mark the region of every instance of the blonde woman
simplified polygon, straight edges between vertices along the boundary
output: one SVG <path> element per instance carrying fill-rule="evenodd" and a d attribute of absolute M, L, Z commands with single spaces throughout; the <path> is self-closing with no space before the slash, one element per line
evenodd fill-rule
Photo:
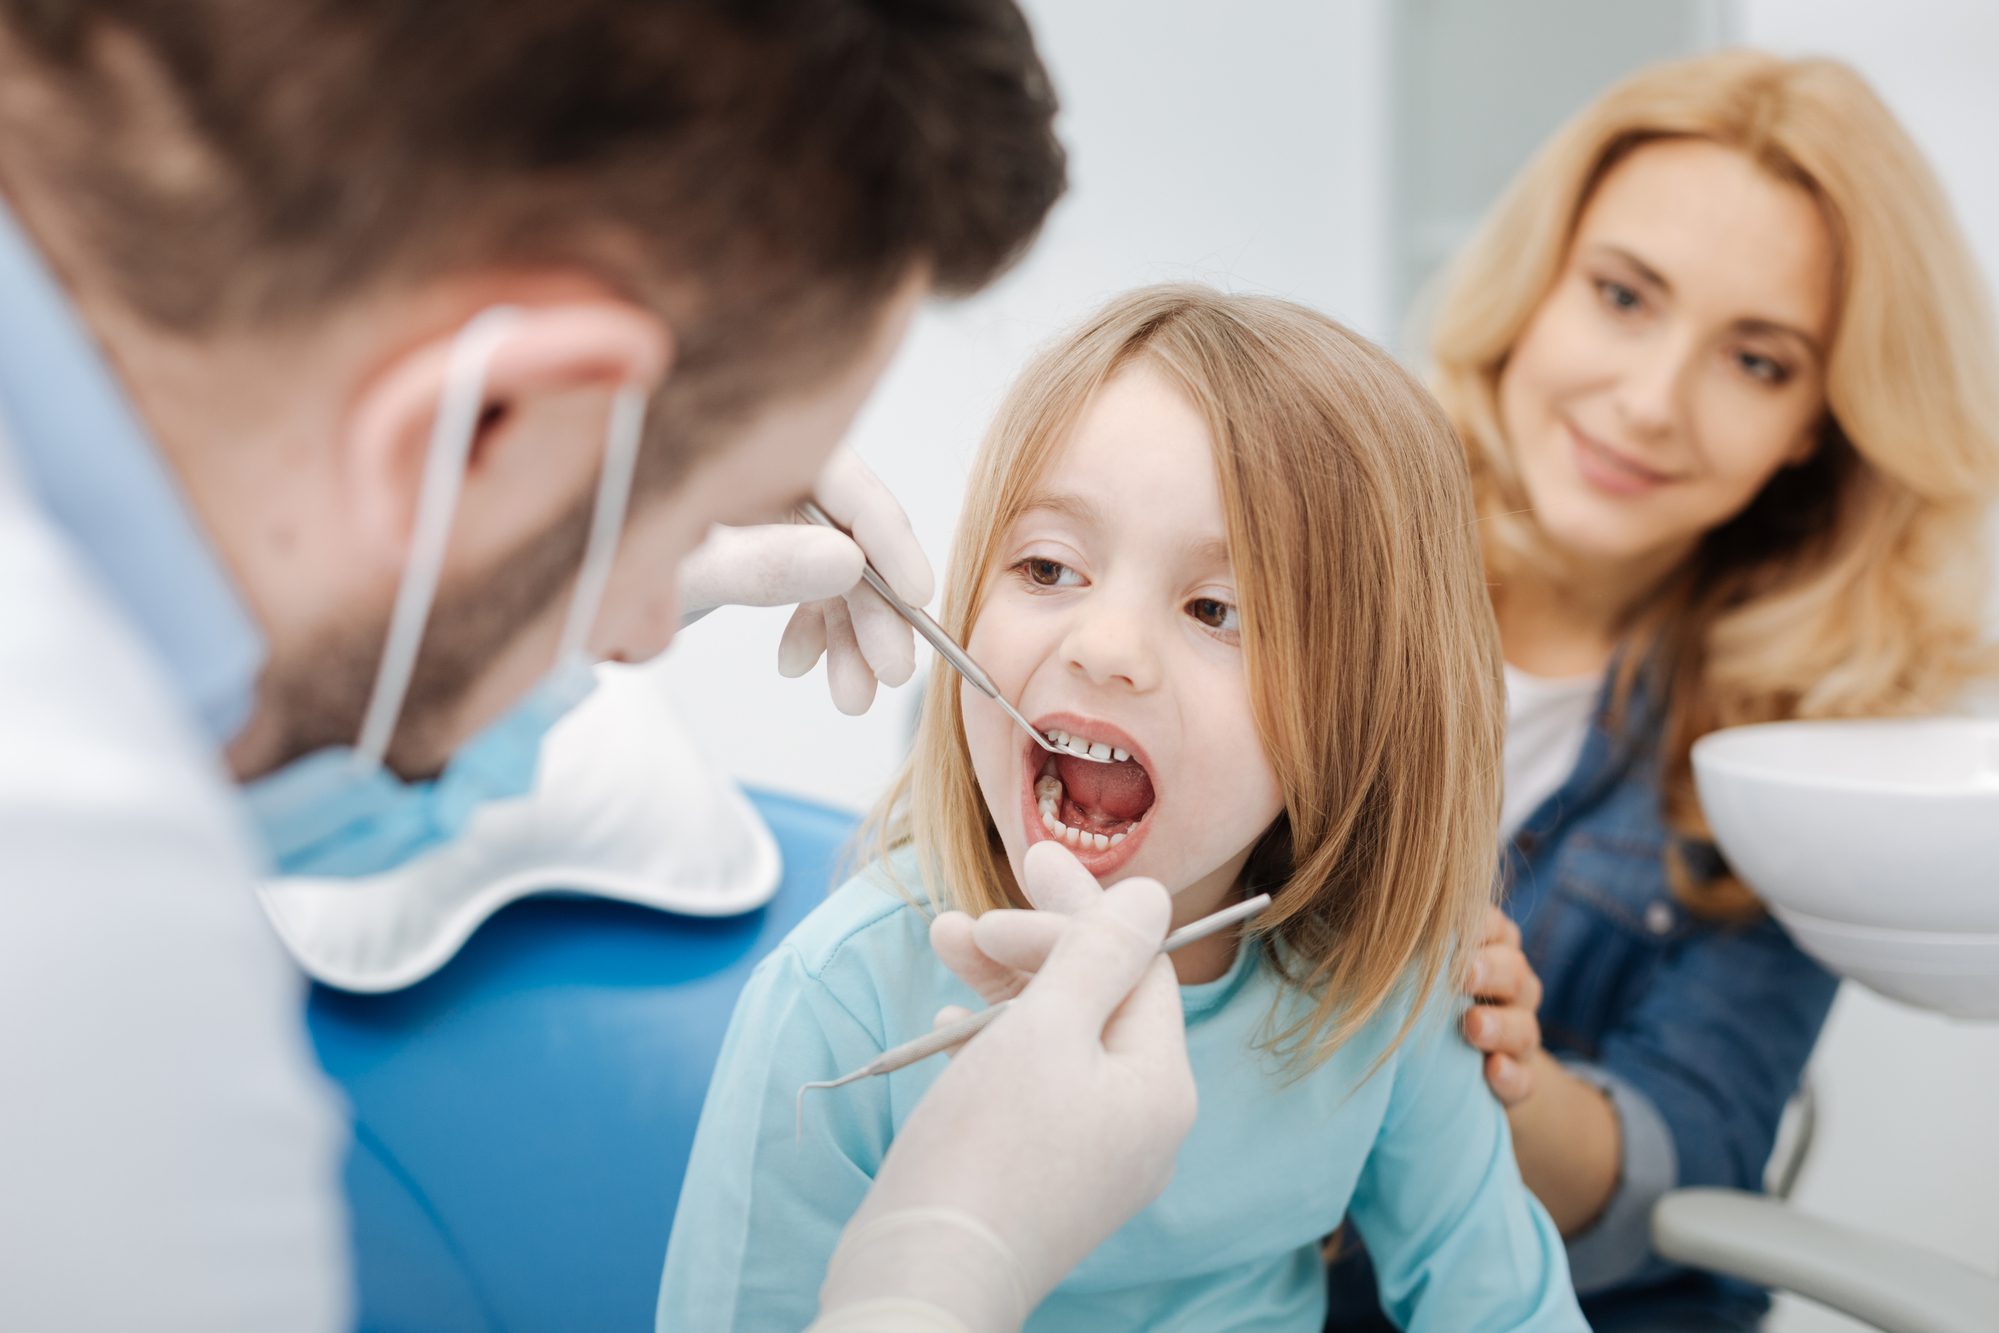
<path fill-rule="evenodd" d="M 1434 402 L 1383 353 L 1315 313 L 1284 302 L 1171 286 L 1123 296 L 1028 368 L 986 439 L 956 545 L 945 619 L 1028 718 L 1113 762 L 1049 756 L 969 688 L 931 691 L 910 763 L 880 812 L 884 859 L 840 889 L 759 967 L 738 1008 L 709 1094 L 673 1230 L 658 1312 L 661 1329 L 776 1329 L 806 1322 L 834 1240 L 942 1062 L 930 1062 L 810 1100 L 795 1138 L 794 1095 L 929 1030 L 939 1009 L 997 997 L 990 959 L 1024 961 L 1006 932 L 1059 922 L 1010 910 L 1064 852 L 1078 899 L 1099 881 L 1149 875 L 1172 889 L 1177 923 L 1259 890 L 1276 898 L 1248 939 L 1221 936 L 1173 956 L 1201 1109 L 1165 1193 L 1080 1265 L 1032 1314 L 1031 1330 L 1317 1329 L 1326 1307 L 1320 1241 L 1348 1216 L 1382 1262 L 1381 1297 L 1406 1327 L 1444 1332 L 1583 1329 L 1554 1228 L 1522 1186 L 1499 1106 L 1484 1092 L 1478 1056 L 1455 1035 L 1455 994 L 1489 900 L 1501 746 L 1500 666 L 1460 447 Z"/>
<path fill-rule="evenodd" d="M 1999 469 L 1999 367 L 1981 279 L 1925 162 L 1867 84 L 1843 64 L 1733 52 L 1647 69 L 1609 92 L 1558 133 L 1495 209 L 1447 285 L 1434 338 L 1435 384 L 1469 451 L 1508 684 L 1506 911 L 1476 961 L 1466 1031 L 1510 1117 L 1523 1175 L 1563 1230 L 1586 1311 L 1597 1329 L 1754 1327 L 1768 1304 L 1762 1293 L 1658 1263 L 1647 1246 L 1650 1205 L 1673 1186 L 1759 1187 L 1777 1126 L 1829 1006 L 1836 982 L 1795 948 L 1713 850 L 1690 777 L 1689 746 L 1714 728 L 1775 719 L 1904 713 L 1945 708 L 1983 665 L 1984 521 Z M 1371 1296 L 1352 1268 L 1335 1274 L 1335 1324 L 1347 1328 Z"/>

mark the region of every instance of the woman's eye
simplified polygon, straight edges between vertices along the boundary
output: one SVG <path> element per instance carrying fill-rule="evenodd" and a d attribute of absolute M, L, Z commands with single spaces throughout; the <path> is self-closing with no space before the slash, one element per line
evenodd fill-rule
<path fill-rule="evenodd" d="M 1240 627 L 1240 612 L 1235 605 L 1217 598 L 1196 598 L 1187 605 L 1188 613 L 1210 629 L 1225 633 L 1238 632 Z"/>
<path fill-rule="evenodd" d="M 1630 313 L 1642 308 L 1642 299 L 1635 289 L 1623 283 L 1608 279 L 1600 279 L 1595 282 L 1596 289 L 1604 304 L 1617 313 Z"/>
<path fill-rule="evenodd" d="M 1028 557 L 1016 562 L 1014 569 L 1028 582 L 1036 586 L 1045 587 L 1073 586 L 1079 581 L 1074 571 L 1065 565 L 1052 559 L 1037 557 Z"/>
<path fill-rule="evenodd" d="M 1790 376 L 1790 369 L 1774 359 L 1757 353 L 1743 351 L 1736 354 L 1737 364 L 1754 379 L 1772 385 L 1784 383 Z"/>

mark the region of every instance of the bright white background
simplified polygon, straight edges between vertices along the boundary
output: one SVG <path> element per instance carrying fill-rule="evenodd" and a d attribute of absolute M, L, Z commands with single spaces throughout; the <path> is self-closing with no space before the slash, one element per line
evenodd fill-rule
<path fill-rule="evenodd" d="M 1031 349 L 1112 292 L 1143 282 L 1189 278 L 1288 296 L 1324 308 L 1383 341 L 1397 333 L 1390 276 L 1389 0 L 1029 0 L 1027 6 L 1064 102 L 1073 186 L 1029 260 L 989 294 L 927 313 L 857 427 L 852 441 L 902 497 L 935 561 L 947 551 L 970 455 L 1003 388 Z M 1999 1267 L 1999 1026 L 1973 1027 L 1903 1009 L 1846 987 L 1814 1063 L 1822 1108 L 1819 1141 L 1795 1200 L 1809 1211 L 1931 1246 L 1990 1272 Z M 1999 7 L 1977 0 L 1741 0 L 1722 10 L 1741 39 L 1788 53 L 1821 52 L 1849 59 L 1874 81 L 1939 169 L 1989 275 L 1999 268 Z M 859 808 L 881 788 L 898 760 L 916 688 L 887 694 L 866 719 L 841 718 L 827 703 L 822 678 L 782 682 L 772 669 L 781 613 L 721 611 L 685 635 L 661 671 L 703 745 L 742 780 Z M 1785 1333 L 1824 1333 L 1858 1326 L 1814 1309 L 1787 1306 L 1774 1324 Z"/>

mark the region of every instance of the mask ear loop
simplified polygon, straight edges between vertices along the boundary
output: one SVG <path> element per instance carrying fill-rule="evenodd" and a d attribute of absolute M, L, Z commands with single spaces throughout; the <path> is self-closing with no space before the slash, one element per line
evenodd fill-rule
<path fill-rule="evenodd" d="M 623 532 L 648 405 L 648 391 L 640 385 L 626 385 L 617 392 L 612 403 L 591 526 L 559 642 L 555 664 L 558 670 L 586 657 L 586 642 L 598 616 Z"/>
<path fill-rule="evenodd" d="M 488 367 L 507 330 L 520 316 L 513 307 L 494 307 L 478 314 L 460 330 L 449 352 L 446 382 L 428 446 L 409 555 L 398 590 L 380 664 L 355 750 L 354 764 L 369 772 L 381 767 L 403 705 L 436 594 L 470 451 L 476 436 Z"/>

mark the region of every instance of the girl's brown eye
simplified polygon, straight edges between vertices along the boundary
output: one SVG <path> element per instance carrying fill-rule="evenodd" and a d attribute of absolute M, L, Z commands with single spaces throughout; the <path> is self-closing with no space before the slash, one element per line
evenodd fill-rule
<path fill-rule="evenodd" d="M 1042 586 L 1054 586 L 1059 582 L 1064 569 L 1060 563 L 1049 559 L 1037 558 L 1030 558 L 1025 562 L 1031 581 Z"/>
<path fill-rule="evenodd" d="M 1191 615 L 1209 628 L 1217 630 L 1234 630 L 1238 625 L 1236 608 L 1229 603 L 1213 598 L 1198 598 L 1188 604 L 1188 610 Z"/>
<path fill-rule="evenodd" d="M 1084 582 L 1078 572 L 1061 562 L 1051 558 L 1029 556 L 1012 561 L 1007 568 L 1012 575 L 1030 586 L 1050 589 L 1082 587 Z"/>

